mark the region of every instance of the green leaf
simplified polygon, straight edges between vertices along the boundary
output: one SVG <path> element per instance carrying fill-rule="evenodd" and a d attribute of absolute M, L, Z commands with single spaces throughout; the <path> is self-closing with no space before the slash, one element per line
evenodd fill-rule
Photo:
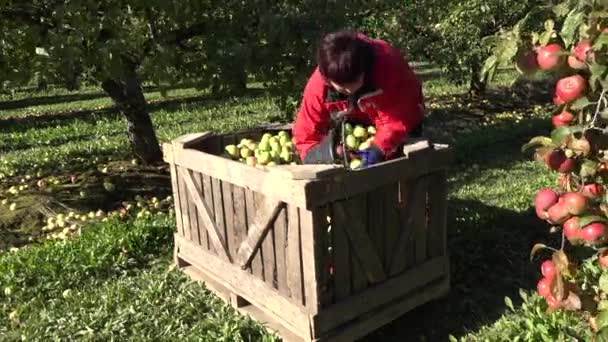
<path fill-rule="evenodd" d="M 596 318 L 596 323 L 598 331 L 599 330 L 601 330 L 607 327 L 608 327 L 608 311 L 603 311 L 599 312 Z"/>
<path fill-rule="evenodd" d="M 608 293 L 608 273 L 603 273 L 600 278 L 599 281 L 599 286 L 602 292 Z"/>
<path fill-rule="evenodd" d="M 540 146 L 549 147 L 556 147 L 556 146 L 551 138 L 543 136 L 536 136 L 538 137 L 533 137 L 530 141 L 522 146 L 521 151 L 524 152 L 531 148 Z"/>
<path fill-rule="evenodd" d="M 560 146 L 565 143 L 566 138 L 572 133 L 570 127 L 566 126 L 562 126 L 555 128 L 551 133 L 551 138 L 553 141 L 555 145 Z"/>
<path fill-rule="evenodd" d="M 597 222 L 608 222 L 608 219 L 605 218 L 600 216 L 594 215 L 589 215 L 585 216 L 579 217 L 579 226 L 582 228 L 592 223 Z"/>
<path fill-rule="evenodd" d="M 493 75 L 498 65 L 498 60 L 497 56 L 493 55 L 491 55 L 486 61 L 480 73 L 479 77 L 480 81 L 486 79 L 486 75 Z M 493 77 L 489 76 L 487 77 L 490 81 Z"/>
<path fill-rule="evenodd" d="M 513 305 L 512 300 L 507 296 L 505 296 L 504 301 L 506 306 L 513 311 L 515 311 L 515 309 Z"/>
<path fill-rule="evenodd" d="M 544 22 L 544 27 L 546 31 L 551 31 L 553 30 L 555 26 L 555 22 L 551 19 L 549 19 Z"/>
<path fill-rule="evenodd" d="M 542 46 L 546 46 L 548 44 L 552 37 L 555 32 L 556 31 L 546 31 L 542 33 L 541 33 L 539 37 L 539 42 Z"/>
<path fill-rule="evenodd" d="M 526 303 L 528 302 L 528 296 L 526 292 L 522 289 L 520 287 L 519 292 L 519 294 L 525 304 Z"/>
<path fill-rule="evenodd" d="M 552 8 L 553 13 L 559 18 L 566 16 L 570 11 L 570 9 L 568 6 L 568 2 L 564 2 L 561 2 L 557 5 Z"/>
<path fill-rule="evenodd" d="M 578 27 L 583 23 L 584 19 L 584 14 L 580 12 L 576 12 L 572 11 L 565 20 L 561 29 L 560 34 L 566 46 L 570 46 L 573 42 L 575 33 L 578 31 Z"/>
<path fill-rule="evenodd" d="M 570 106 L 571 109 L 576 110 L 581 110 L 590 105 L 590 101 L 587 96 L 583 97 L 582 97 L 573 102 Z"/>
<path fill-rule="evenodd" d="M 608 120 L 608 108 L 604 108 L 600 113 L 600 117 L 605 120 Z"/>
<path fill-rule="evenodd" d="M 596 51 L 600 50 L 606 45 L 608 45 L 608 34 L 601 34 L 596 40 L 592 48 Z"/>
<path fill-rule="evenodd" d="M 449 341 L 452 342 L 458 342 L 458 339 L 452 335 L 449 335 Z"/>
<path fill-rule="evenodd" d="M 604 329 L 599 330 L 599 332 L 597 333 L 595 342 L 608 342 L 608 328 L 604 328 Z"/>
<path fill-rule="evenodd" d="M 603 311 L 608 310 L 608 300 L 602 300 L 598 303 L 597 310 L 599 311 Z"/>
<path fill-rule="evenodd" d="M 580 176 L 584 178 L 591 177 L 592 177 L 596 174 L 597 170 L 597 163 L 591 160 L 586 159 L 581 165 Z"/>

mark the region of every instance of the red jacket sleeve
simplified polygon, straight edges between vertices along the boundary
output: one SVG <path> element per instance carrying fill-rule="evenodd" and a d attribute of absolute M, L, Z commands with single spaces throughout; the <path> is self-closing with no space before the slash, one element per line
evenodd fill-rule
<path fill-rule="evenodd" d="M 323 105 L 324 86 L 319 72 L 317 68 L 309 79 L 304 91 L 303 96 L 299 110 L 296 116 L 292 132 L 296 148 L 301 158 L 304 158 L 308 151 L 320 142 L 327 133 L 329 126 L 329 117 Z"/>
<path fill-rule="evenodd" d="M 424 114 L 424 107 L 422 89 L 421 83 L 402 57 L 399 53 L 390 64 L 391 71 L 387 74 L 392 76 L 386 78 L 383 87 L 383 102 L 376 118 L 375 123 L 377 132 L 374 138 L 374 143 L 383 151 L 385 155 L 391 154 L 405 139 L 410 131 L 418 126 L 422 121 Z"/>

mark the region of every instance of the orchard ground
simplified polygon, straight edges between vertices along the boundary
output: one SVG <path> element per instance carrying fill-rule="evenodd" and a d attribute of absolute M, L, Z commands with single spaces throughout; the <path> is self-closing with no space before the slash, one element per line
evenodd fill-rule
<path fill-rule="evenodd" d="M 87 88 L 73 93 L 52 89 L 46 92 L 24 90 L 0 99 L 0 200 L 0 244 L 0 334 L 10 340 L 50 340 L 77 336 L 92 340 L 157 338 L 226 341 L 273 341 L 275 337 L 253 321 L 239 315 L 201 287 L 170 267 L 174 226 L 169 175 L 165 165 L 142 166 L 132 161 L 121 115 L 99 89 Z M 468 101 L 463 88 L 433 76 L 425 77 L 429 134 L 438 141 L 454 145 L 457 159 L 449 174 L 448 244 L 450 249 L 452 290 L 446 298 L 417 309 L 367 337 L 363 341 L 447 340 L 449 336 L 466 341 L 510 341 L 516 338 L 557 341 L 564 332 L 575 336 L 584 330 L 585 320 L 572 314 L 554 313 L 548 321 L 540 317 L 546 306 L 535 293 L 539 261 L 530 262 L 528 253 L 533 243 L 546 240 L 548 227 L 536 218 L 531 204 L 537 189 L 554 185 L 550 172 L 520 152 L 520 146 L 533 136 L 549 132 L 551 106 L 530 98 L 522 99 L 506 88 L 514 76 L 505 72 L 484 101 Z M 238 97 L 217 97 L 189 88 L 173 89 L 165 99 L 152 87 L 146 93 L 159 139 L 163 142 L 182 134 L 206 130 L 224 132 L 281 120 L 283 116 L 273 102 L 273 95 L 252 84 L 247 95 Z"/>

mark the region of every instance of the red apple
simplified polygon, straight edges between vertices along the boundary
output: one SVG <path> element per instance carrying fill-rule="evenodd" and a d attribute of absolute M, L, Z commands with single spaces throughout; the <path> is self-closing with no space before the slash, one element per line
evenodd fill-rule
<path fill-rule="evenodd" d="M 535 206 L 537 215 L 539 218 L 544 220 L 548 218 L 547 210 L 552 206 L 557 203 L 559 198 L 558 194 L 554 191 L 550 189 L 543 189 L 538 192 L 535 198 Z"/>
<path fill-rule="evenodd" d="M 593 59 L 593 54 L 591 49 L 592 47 L 592 42 L 589 40 L 581 40 L 571 51 L 575 54 L 574 55 L 579 61 L 584 62 L 588 60 L 586 59 Z"/>
<path fill-rule="evenodd" d="M 585 212 L 587 208 L 587 199 L 581 194 L 577 192 L 570 192 L 562 196 L 564 205 L 565 205 L 569 213 L 573 215 L 579 215 Z"/>
<path fill-rule="evenodd" d="M 561 126 L 568 125 L 574 120 L 574 116 L 571 112 L 565 110 L 560 113 L 561 114 L 554 115 L 552 119 L 553 124 L 557 127 Z"/>
<path fill-rule="evenodd" d="M 575 100 L 581 96 L 586 89 L 586 80 L 582 76 L 578 75 L 574 75 L 572 76 L 564 77 L 557 82 L 556 86 L 555 95 L 562 101 L 566 102 L 570 102 Z"/>
<path fill-rule="evenodd" d="M 573 69 L 579 70 L 586 69 L 587 65 L 583 62 L 579 60 L 574 56 L 568 56 L 568 57 L 567 61 L 569 66 Z"/>
<path fill-rule="evenodd" d="M 598 254 L 598 261 L 600 265 L 604 268 L 608 269 L 608 248 L 603 250 Z"/>
<path fill-rule="evenodd" d="M 567 208 L 563 202 L 558 202 L 558 203 L 554 205 L 547 211 L 548 215 L 549 216 L 548 221 L 553 224 L 563 224 L 566 220 L 570 218 L 570 214 Z"/>
<path fill-rule="evenodd" d="M 550 44 L 543 47 L 538 48 L 537 53 L 537 62 L 541 70 L 548 70 L 552 69 L 556 67 L 563 61 L 563 57 L 556 54 L 562 51 L 562 47 L 557 44 Z"/>
<path fill-rule="evenodd" d="M 554 104 L 558 106 L 565 104 L 566 102 L 557 95 L 554 95 L 553 100 Z"/>
<path fill-rule="evenodd" d="M 604 235 L 606 230 L 606 226 L 602 223 L 596 222 L 588 225 L 582 228 L 580 234 L 582 239 L 588 242 L 593 242 Z"/>
<path fill-rule="evenodd" d="M 519 53 L 516 57 L 515 64 L 516 69 L 521 73 L 525 75 L 530 75 L 536 73 L 539 67 L 537 61 L 537 55 L 535 51 L 531 50 L 526 50 L 528 51 L 523 51 Z"/>
<path fill-rule="evenodd" d="M 601 185 L 600 185 L 596 183 L 590 183 L 592 184 L 587 184 L 583 186 L 582 191 L 581 190 L 582 195 L 588 198 L 594 199 L 603 195 L 604 191 Z"/>
<path fill-rule="evenodd" d="M 563 226 L 564 234 L 568 240 L 576 240 L 580 239 L 580 228 L 578 222 L 579 218 L 577 216 L 573 216 L 565 222 Z"/>
<path fill-rule="evenodd" d="M 546 301 L 549 308 L 552 309 L 558 309 L 561 305 L 561 304 L 552 294 L 548 294 L 545 298 Z"/>
<path fill-rule="evenodd" d="M 545 260 L 541 265 L 541 272 L 543 276 L 551 282 L 554 278 L 557 272 L 557 271 L 554 264 L 551 260 Z"/>
<path fill-rule="evenodd" d="M 543 278 L 538 282 L 537 286 L 537 290 L 540 296 L 545 297 L 549 295 L 550 295 L 551 291 L 550 290 L 551 282 L 548 278 Z"/>
<path fill-rule="evenodd" d="M 573 159 L 567 158 L 565 152 L 562 150 L 554 150 L 553 152 L 549 153 L 546 157 L 545 161 L 548 167 L 553 170 L 557 171 L 561 173 L 568 173 L 572 171 L 575 166 L 575 162 Z"/>

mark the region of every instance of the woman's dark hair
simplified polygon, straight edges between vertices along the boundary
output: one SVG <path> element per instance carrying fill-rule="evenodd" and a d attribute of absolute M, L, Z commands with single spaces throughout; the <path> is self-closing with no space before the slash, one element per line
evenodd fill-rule
<path fill-rule="evenodd" d="M 321 75 L 326 79 L 340 84 L 344 84 L 354 82 L 362 73 L 366 73 L 371 69 L 373 62 L 373 51 L 371 45 L 355 32 L 346 30 L 326 34 L 320 42 L 317 52 L 317 61 Z"/>

